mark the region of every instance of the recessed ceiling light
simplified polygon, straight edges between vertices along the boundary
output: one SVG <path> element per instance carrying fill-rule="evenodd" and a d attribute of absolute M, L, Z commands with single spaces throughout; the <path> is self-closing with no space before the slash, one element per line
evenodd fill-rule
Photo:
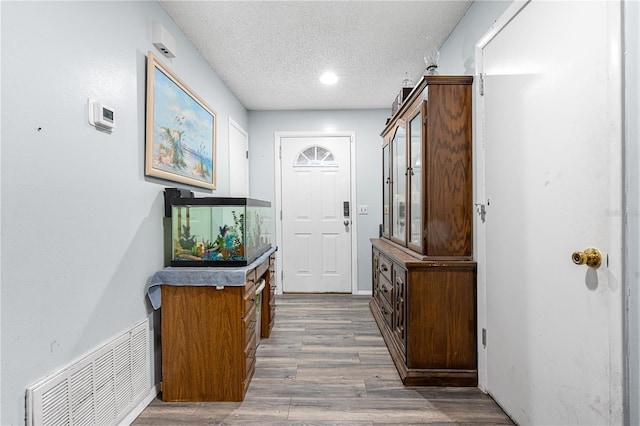
<path fill-rule="evenodd" d="M 338 80 L 338 78 L 336 74 L 332 72 L 325 72 L 320 78 L 320 82 L 326 85 L 331 85 L 335 84 Z"/>

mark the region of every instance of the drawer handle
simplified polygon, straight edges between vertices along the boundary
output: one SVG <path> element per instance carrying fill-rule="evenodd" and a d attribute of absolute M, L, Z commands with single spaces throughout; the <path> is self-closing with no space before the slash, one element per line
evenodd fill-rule
<path fill-rule="evenodd" d="M 382 306 L 381 309 L 381 311 L 383 315 L 387 315 L 388 313 L 385 306 Z"/>
<path fill-rule="evenodd" d="M 385 272 L 388 271 L 388 267 L 384 264 L 381 264 L 381 268 L 380 266 L 381 271 Z"/>

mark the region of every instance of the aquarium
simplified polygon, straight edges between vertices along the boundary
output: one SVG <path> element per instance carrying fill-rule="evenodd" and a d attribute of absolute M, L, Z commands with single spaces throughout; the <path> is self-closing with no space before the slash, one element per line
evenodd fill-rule
<path fill-rule="evenodd" d="M 244 266 L 251 263 L 271 247 L 271 222 L 271 206 L 269 202 L 246 198 L 219 198 L 215 197 L 195 198 L 171 198 L 170 204 L 172 253 L 171 266 Z"/>

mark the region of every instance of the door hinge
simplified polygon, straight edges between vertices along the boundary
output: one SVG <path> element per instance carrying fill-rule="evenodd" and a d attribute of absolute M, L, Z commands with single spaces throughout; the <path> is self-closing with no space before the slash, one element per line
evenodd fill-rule
<path fill-rule="evenodd" d="M 282 157 L 282 149 L 280 145 L 279 147 L 279 159 L 283 158 Z"/>
<path fill-rule="evenodd" d="M 425 114 L 423 121 L 423 126 L 427 126 L 427 115 Z"/>
<path fill-rule="evenodd" d="M 249 155 L 248 150 L 245 151 L 246 155 L 246 159 L 249 159 Z"/>
<path fill-rule="evenodd" d="M 484 348 L 485 346 L 486 348 L 487 344 L 486 328 L 483 328 L 482 331 L 482 344 Z"/>
<path fill-rule="evenodd" d="M 486 214 L 487 212 L 486 207 L 490 205 L 490 200 L 488 199 L 486 203 L 486 205 L 481 203 L 475 203 L 476 208 L 477 212 L 479 215 L 482 223 L 485 223 L 486 219 Z"/>
<path fill-rule="evenodd" d="M 281 209 L 280 211 L 280 219 L 282 222 L 283 218 L 283 213 Z"/>
<path fill-rule="evenodd" d="M 479 75 L 479 94 L 482 96 L 484 96 L 484 75 L 485 74 L 481 73 Z"/>

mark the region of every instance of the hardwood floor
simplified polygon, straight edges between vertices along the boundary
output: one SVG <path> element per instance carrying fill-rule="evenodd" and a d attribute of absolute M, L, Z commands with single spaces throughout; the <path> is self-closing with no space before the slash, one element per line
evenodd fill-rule
<path fill-rule="evenodd" d="M 166 403 L 156 398 L 132 424 L 137 426 L 246 424 L 265 425 L 344 425 L 427 424 L 514 424 L 492 399 L 475 388 L 406 387 L 402 384 L 368 306 L 370 297 L 345 295 L 286 295 L 277 297 L 276 319 L 271 338 L 262 340 L 258 349 L 255 373 L 244 402 Z"/>

